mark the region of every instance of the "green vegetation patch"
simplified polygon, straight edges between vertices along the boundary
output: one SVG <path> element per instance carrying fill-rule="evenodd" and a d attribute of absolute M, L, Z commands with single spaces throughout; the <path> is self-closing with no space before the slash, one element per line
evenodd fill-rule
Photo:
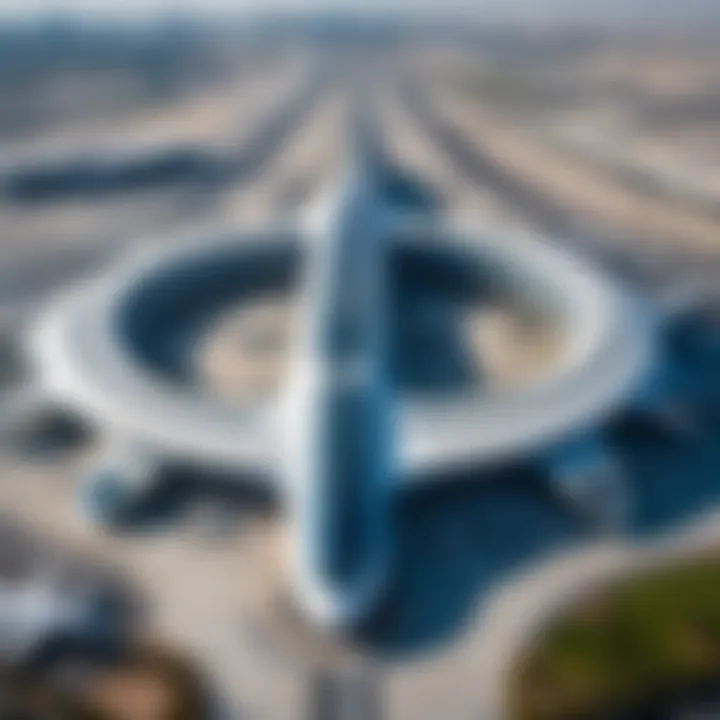
<path fill-rule="evenodd" d="M 651 571 L 618 583 L 577 603 L 545 629 L 520 660 L 511 679 L 510 694 L 511 717 L 520 720 L 575 717 L 591 718 L 623 715 L 635 708 L 646 707 L 661 697 L 675 697 L 690 689 L 720 682 L 720 557 L 705 557 L 688 563 Z"/>

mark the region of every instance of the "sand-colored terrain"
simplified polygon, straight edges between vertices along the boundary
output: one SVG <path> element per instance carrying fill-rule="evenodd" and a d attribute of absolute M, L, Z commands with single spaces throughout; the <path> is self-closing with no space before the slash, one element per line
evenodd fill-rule
<path fill-rule="evenodd" d="M 553 199 L 556 204 L 564 208 L 569 216 L 575 216 L 585 222 L 619 236 L 623 235 L 660 244 L 678 244 L 704 252 L 719 252 L 720 223 L 688 209 L 652 199 L 620 186 L 598 173 L 591 172 L 584 166 L 560 155 L 540 143 L 520 127 L 514 127 L 504 119 L 482 109 L 466 98 L 446 98 L 443 103 L 445 110 L 460 130 L 477 142 L 498 162 L 535 188 L 540 195 Z"/>
<path fill-rule="evenodd" d="M 82 450 L 59 457 L 30 457 L 11 447 L 0 452 L 0 506 L 33 529 L 88 547 L 125 569 L 150 600 L 150 627 L 193 652 L 217 690 L 229 718 L 281 720 L 312 717 L 317 664 L 330 673 L 346 670 L 335 658 L 353 656 L 361 649 L 369 680 L 360 671 L 347 692 L 378 699 L 382 711 L 363 720 L 465 720 L 478 715 L 484 688 L 475 682 L 478 667 L 493 660 L 485 638 L 481 603 L 511 567 L 519 567 L 571 536 L 576 524 L 537 489 L 517 484 L 520 472 L 493 483 L 398 502 L 398 593 L 383 628 L 364 644 L 330 648 L 312 638 L 312 653 L 301 650 L 308 638 L 270 602 L 283 592 L 282 553 L 286 527 L 264 503 L 202 488 L 149 529 L 110 533 L 92 525 L 78 509 L 77 492 L 99 443 L 94 441 Z M 68 264 L 62 276 L 70 279 L 96 248 L 116 248 L 144 232 L 178 227 L 178 220 L 210 218 L 240 226 L 290 220 L 298 205 L 332 176 L 342 163 L 344 96 L 333 91 L 255 178 L 222 188 L 203 200 L 177 192 L 33 207 L 0 207 L 8 261 L 0 280 L 3 310 L 14 302 L 32 304 L 41 292 L 30 284 Z M 565 208 L 569 217 L 595 224 L 623 238 L 680 243 L 704 250 L 720 248 L 716 224 L 683 208 L 638 197 L 597 174 L 552 152 L 522 126 L 509 123 L 448 89 L 432 88 L 441 112 L 504 167 Z M 207 392 L 230 399 L 275 388 L 284 374 L 293 298 L 278 298 L 233 308 L 218 319 L 195 349 L 197 373 Z M 172 110 L 135 119 L 124 137 L 187 140 L 213 144 L 250 139 L 264 115 L 298 79 L 293 69 L 278 69 L 274 79 L 243 77 L 236 88 Z M 451 211 L 472 218 L 480 227 L 534 227 L 535 219 L 520 212 L 512 196 L 469 182 L 392 94 L 381 105 L 389 145 L 399 161 L 435 184 Z M 547 327 L 531 326 L 504 307 L 477 305 L 451 316 L 464 334 L 465 347 L 485 387 L 510 388 L 535 379 L 552 366 L 559 340 Z M 451 318 L 445 305 L 433 317 Z"/>

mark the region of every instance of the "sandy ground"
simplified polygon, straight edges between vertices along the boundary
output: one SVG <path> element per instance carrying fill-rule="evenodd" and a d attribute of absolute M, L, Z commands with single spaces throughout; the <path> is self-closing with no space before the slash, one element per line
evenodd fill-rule
<path fill-rule="evenodd" d="M 3 228 L 3 266 L 0 272 L 0 297 L 3 315 L 23 314 L 29 305 L 72 279 L 90 273 L 115 254 L 143 241 L 147 236 L 158 237 L 191 223 L 221 218 L 226 209 L 217 207 L 224 196 L 191 187 L 171 187 L 98 198 L 75 198 L 63 201 L 35 204 L 14 204 L 6 201 L 0 202 L 0 222 Z M 186 130 L 206 133 L 203 142 L 242 148 L 249 142 L 267 117 L 294 88 L 307 67 L 300 64 L 275 68 L 259 77 L 244 77 L 230 93 L 224 88 L 222 107 L 206 98 L 195 98 L 190 107 L 180 108 L 196 119 L 187 121 Z M 143 142 L 172 135 L 175 113 L 168 111 L 163 115 L 137 119 L 133 128 L 105 128 L 104 138 L 143 137 Z M 205 122 L 206 113 L 213 114 L 216 122 Z M 82 137 L 74 139 L 86 145 L 90 140 Z M 241 194 L 243 189 L 234 191 L 232 187 L 226 192 Z"/>
<path fill-rule="evenodd" d="M 28 139 L 0 143 L 4 165 L 26 158 L 57 157 L 63 154 L 82 153 L 105 149 L 181 144 L 199 144 L 220 149 L 234 145 L 242 138 L 243 132 L 253 127 L 256 120 L 269 109 L 277 94 L 295 85 L 308 68 L 307 57 L 300 56 L 289 58 L 278 58 L 274 63 L 263 66 L 260 72 L 247 69 L 207 90 L 200 90 L 169 104 L 154 108 L 145 108 L 119 120 L 106 120 L 85 123 L 75 122 L 70 126 L 39 134 Z"/>
<path fill-rule="evenodd" d="M 504 224 L 512 226 L 520 223 L 517 213 L 505 205 L 502 199 L 493 194 L 490 190 L 471 186 L 452 163 L 418 126 L 407 109 L 393 94 L 389 94 L 382 109 L 391 149 L 400 164 L 410 169 L 436 187 L 441 199 L 447 205 L 447 212 L 466 218 L 480 228 L 498 226 Z"/>
<path fill-rule="evenodd" d="M 426 318 L 422 332 L 426 340 L 424 354 L 432 353 L 434 367 L 448 367 L 446 374 L 439 371 L 427 377 L 419 368 L 431 362 L 426 358 L 407 358 L 400 362 L 400 385 L 416 393 L 437 392 L 438 383 L 448 383 L 454 375 L 458 384 L 488 393 L 511 392 L 540 380 L 550 374 L 564 346 L 561 330 L 548 325 L 524 322 L 519 315 L 500 303 L 488 305 L 482 302 L 461 305 L 449 298 L 437 297 L 415 309 Z M 287 371 L 295 297 L 290 294 L 243 302 L 230 308 L 211 324 L 197 345 L 194 364 L 196 381 L 204 390 L 224 402 L 245 402 L 276 394 Z M 453 349 L 448 351 L 447 342 L 452 342 Z M 406 312 L 414 312 L 409 304 Z"/>
<path fill-rule="evenodd" d="M 218 694 L 230 704 L 232 717 L 296 717 L 303 690 L 290 668 L 281 670 L 256 647 L 252 639 L 253 623 L 242 615 L 243 602 L 256 581 L 253 558 L 246 535 L 252 535 L 251 524 L 233 516 L 230 530 L 219 543 L 205 537 L 205 526 L 214 526 L 213 518 L 202 520 L 204 511 L 209 516 L 222 515 L 222 508 L 203 508 L 200 502 L 179 525 L 167 532 L 120 536 L 104 533 L 82 519 L 74 497 L 82 475 L 83 459 L 66 463 L 24 463 L 10 457 L 3 457 L 3 507 L 6 512 L 37 528 L 94 550 L 126 568 L 152 602 L 152 625 L 156 631 L 191 649 L 220 689 Z M 309 126 L 287 150 L 262 194 L 258 187 L 250 190 L 257 212 L 262 197 L 266 218 L 284 173 L 308 171 L 307 159 L 314 154 L 305 143 L 318 143 L 314 119 Z M 239 202 L 243 191 L 237 190 L 233 202 Z M 321 112 L 316 121 L 323 122 Z"/>
<path fill-rule="evenodd" d="M 279 672 L 252 641 L 252 623 L 242 616 L 242 602 L 255 580 L 245 535 L 250 529 L 235 516 L 230 531 L 220 544 L 205 537 L 223 508 L 203 508 L 200 502 L 177 527 L 167 532 L 114 535 L 106 533 L 83 520 L 75 498 L 88 459 L 83 455 L 65 462 L 54 460 L 47 463 L 2 454 L 4 511 L 33 527 L 67 542 L 90 548 L 126 569 L 151 602 L 152 628 L 157 632 L 190 649 L 206 669 L 221 698 L 230 704 L 230 717 L 296 717 L 301 688 L 290 670 Z M 57 273 L 60 260 L 67 261 L 63 279 L 77 275 L 80 260 L 85 258 L 101 245 L 112 244 L 154 231 L 178 226 L 184 198 L 173 194 L 89 203 L 63 203 L 31 212 L 8 207 L 0 210 L 6 216 L 4 243 L 18 250 L 13 262 L 7 265 L 8 281 L 1 286 L 8 295 L 7 309 L 11 300 L 33 302 L 39 294 L 20 279 L 17 288 L 9 282 L 22 271 L 38 284 L 46 262 L 49 276 Z M 230 107 L 237 123 L 236 136 L 252 133 L 272 106 L 290 89 L 296 70 L 270 82 L 265 77 L 244 83 Z M 246 205 L 259 212 L 262 197 L 266 220 L 285 173 L 310 171 L 313 153 L 305 144 L 319 141 L 312 121 L 308 129 L 299 133 L 297 149 L 293 140 L 264 191 L 253 189 L 255 201 Z M 233 203 L 239 203 L 245 189 L 232 190 Z M 246 217 L 239 211 L 231 219 L 241 222 Z M 50 284 L 56 287 L 61 278 L 51 278 Z"/>
<path fill-rule="evenodd" d="M 630 188 L 622 186 L 604 174 L 557 152 L 522 126 L 482 105 L 468 95 L 448 87 L 437 90 L 445 116 L 462 132 L 511 173 L 533 188 L 539 196 L 550 198 L 571 217 L 576 217 L 580 224 L 601 229 L 608 234 L 648 241 L 649 246 L 678 246 L 704 253 L 715 253 L 719 250 L 720 222 L 706 213 L 684 207 L 680 204 L 650 197 Z"/>
<path fill-rule="evenodd" d="M 336 90 L 322 101 L 321 105 L 298 131 L 299 141 L 290 143 L 273 163 L 264 175 L 247 187 L 241 187 L 226 193 L 218 210 L 221 217 L 244 226 L 259 227 L 270 222 L 280 225 L 294 221 L 306 200 L 319 190 L 323 182 L 331 183 L 339 170 L 343 147 L 343 116 L 346 99 L 342 91 Z"/>
<path fill-rule="evenodd" d="M 80 513 L 76 497 L 86 466 L 97 447 L 62 460 L 45 461 L 5 454 L 0 459 L 4 481 L 0 490 L 0 502 L 7 513 L 52 536 L 90 548 L 127 571 L 151 602 L 151 626 L 154 631 L 188 648 L 203 665 L 232 717 L 292 719 L 312 713 L 316 665 L 328 664 L 328 657 L 356 658 L 357 648 L 333 647 L 330 656 L 325 645 L 268 605 L 279 593 L 278 568 L 284 534 L 282 523 L 252 509 L 231 507 L 216 498 L 198 498 L 181 510 L 169 526 L 146 531 L 110 534 L 92 525 Z M 220 205 L 227 220 L 263 224 L 298 202 L 336 169 L 342 141 L 341 128 L 342 97 L 332 95 L 318 110 L 255 184 L 225 193 Z M 405 659 L 385 661 L 379 648 L 363 656 L 360 666 L 371 669 L 367 692 L 380 695 L 385 716 L 399 719 L 419 717 L 418 684 L 425 682 L 423 673 L 414 672 Z M 239 379 L 236 375 L 259 377 L 261 383 L 282 370 L 265 359 L 254 358 L 252 370 L 238 366 L 237 317 L 222 319 L 213 350 L 211 341 L 204 360 L 206 371 L 224 391 Z M 52 217 L 24 218 L 25 223 L 50 224 L 65 212 L 71 216 L 67 219 L 67 244 L 76 243 L 85 250 L 91 245 L 93 225 L 86 217 L 75 222 L 86 223 L 87 245 L 77 238 L 70 209 L 57 208 Z M 282 332 L 285 308 L 256 308 L 267 331 L 268 313 Z M 456 686 L 442 682 L 437 699 L 451 710 Z M 430 157 L 422 168 L 441 178 L 440 159 Z M 410 134 L 400 126 L 393 130 L 406 146 L 405 155 L 413 155 L 413 146 L 406 143 Z M 349 674 L 347 693 L 357 692 L 357 669 Z M 452 657 L 443 657 L 441 671 L 453 675 Z M 418 634 L 412 623 L 426 621 L 408 616 L 412 634 Z M 420 520 L 421 536 L 433 527 Z M 135 207 L 136 223 L 141 224 L 142 216 Z M 374 679 L 380 662 L 380 680 Z M 292 198 L 289 186 L 299 194 Z M 466 692 L 462 701 L 471 701 Z"/>
<path fill-rule="evenodd" d="M 225 495 L 206 491 L 179 505 L 166 522 L 128 532 L 108 533 L 92 525 L 78 509 L 77 492 L 95 446 L 62 458 L 21 457 L 11 452 L 0 453 L 0 502 L 4 511 L 46 534 L 89 548 L 126 570 L 151 601 L 150 621 L 153 631 L 187 647 L 204 666 L 231 718 L 313 719 L 313 685 L 317 665 L 342 675 L 347 668 L 335 658 L 350 659 L 348 697 L 359 690 L 378 699 L 383 711 L 363 719 L 462 720 L 478 716 L 487 687 L 477 681 L 479 664 L 492 661 L 493 646 L 482 613 L 483 592 L 499 583 L 510 567 L 522 567 L 576 535 L 576 519 L 514 475 L 481 485 L 398 502 L 398 593 L 385 628 L 358 646 L 329 647 L 280 614 L 270 602 L 278 594 L 284 536 L 284 525 L 256 503 L 229 502 Z M 264 172 L 255 186 L 242 185 L 225 192 L 217 203 L 226 219 L 253 224 L 292 214 L 293 207 L 336 168 L 342 139 L 338 121 L 343 98 L 332 94 Z M 247 374 L 263 385 L 283 371 L 280 357 L 246 356 L 243 344 L 248 324 L 275 328 L 277 337 L 256 338 L 254 345 L 270 352 L 282 347 L 287 307 L 271 303 L 249 318 L 244 308 L 221 319 L 199 360 L 209 384 L 222 393 L 230 386 L 242 394 Z M 452 209 L 495 225 L 511 218 L 522 227 L 509 200 L 469 185 L 391 99 L 385 107 L 393 151 L 439 186 Z M 27 272 L 37 272 L 36 259 L 46 257 L 42 238 L 57 237 L 49 230 L 57 223 L 59 249 L 75 242 L 84 253 L 95 245 L 99 227 L 123 224 L 112 232 L 132 233 L 169 220 L 184 200 L 175 196 L 168 205 L 148 203 L 146 219 L 141 204 L 133 205 L 134 225 L 121 219 L 119 206 L 97 210 L 97 219 L 75 218 L 69 205 L 16 219 L 28 229 Z M 470 321 L 473 331 L 492 338 L 480 341 L 511 383 L 538 363 L 520 361 L 518 342 L 529 338 L 494 313 Z M 484 140 L 492 132 L 492 145 L 509 165 L 530 162 L 514 146 L 516 140 L 541 167 L 544 154 L 514 130 L 488 123 L 450 97 L 445 108 L 453 119 Z M 551 166 L 530 177 L 576 202 L 578 175 Z M 633 226 L 634 211 L 610 194 L 605 200 L 618 227 Z M 683 232 L 706 230 L 672 216 Z M 248 134 L 261 115 L 247 119 Z M 544 340 L 530 350 L 548 352 Z M 20 245 L 25 235 L 17 229 L 14 242 Z"/>

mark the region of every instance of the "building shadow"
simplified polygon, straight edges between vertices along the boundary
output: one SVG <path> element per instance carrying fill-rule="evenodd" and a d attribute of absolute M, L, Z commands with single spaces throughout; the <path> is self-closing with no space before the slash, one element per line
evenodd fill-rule
<path fill-rule="evenodd" d="M 580 521 L 551 495 L 543 478 L 526 469 L 519 469 L 483 479 L 467 476 L 450 480 L 450 484 L 412 495 L 399 502 L 397 526 L 397 550 L 394 583 L 384 608 L 357 639 L 366 652 L 384 659 L 395 660 L 435 652 L 463 633 L 476 618 L 478 609 L 497 582 L 547 553 L 577 538 L 581 532 Z"/>

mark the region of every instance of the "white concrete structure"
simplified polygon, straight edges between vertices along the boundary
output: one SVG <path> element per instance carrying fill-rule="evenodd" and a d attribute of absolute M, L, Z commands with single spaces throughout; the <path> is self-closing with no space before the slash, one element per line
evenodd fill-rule
<path fill-rule="evenodd" d="M 109 510 L 136 501 L 166 462 L 227 469 L 243 480 L 270 483 L 286 500 L 295 525 L 294 585 L 299 602 L 318 622 L 335 627 L 351 625 L 364 617 L 380 596 L 391 556 L 390 490 L 423 485 L 449 469 L 494 465 L 521 457 L 536 458 L 558 472 L 562 485 L 573 472 L 563 454 L 636 393 L 645 381 L 654 356 L 651 321 L 617 286 L 577 258 L 536 238 L 479 234 L 394 212 L 368 173 L 360 173 L 332 197 L 306 228 L 272 230 L 250 237 L 211 229 L 157 249 L 146 249 L 54 303 L 33 329 L 29 347 L 46 392 L 52 399 L 85 414 L 125 448 L 98 475 L 95 482 L 112 488 Z M 393 251 L 439 253 L 490 273 L 504 290 L 552 316 L 568 338 L 552 373 L 537 385 L 512 393 L 449 395 L 440 399 L 393 397 L 387 375 L 384 349 L 388 255 Z M 279 399 L 230 408 L 155 373 L 147 349 L 168 326 L 199 305 L 243 285 L 249 293 L 264 277 L 270 285 L 284 278 L 303 252 L 309 255 L 298 342 L 287 387 Z"/>

